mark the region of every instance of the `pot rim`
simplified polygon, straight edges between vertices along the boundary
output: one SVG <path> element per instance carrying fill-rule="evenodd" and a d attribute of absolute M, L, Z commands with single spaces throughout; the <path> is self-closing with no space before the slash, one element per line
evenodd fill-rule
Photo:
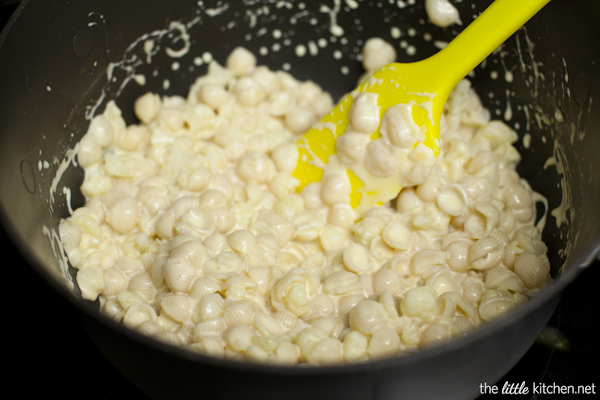
<path fill-rule="evenodd" d="M 316 375 L 341 374 L 350 374 L 372 370 L 377 370 L 417 363 L 441 356 L 446 353 L 466 348 L 492 334 L 519 322 L 553 299 L 559 297 L 567 286 L 571 284 L 580 274 L 598 258 L 600 260 L 600 236 L 588 252 L 574 260 L 566 260 L 573 266 L 553 280 L 537 294 L 515 309 L 501 316 L 496 320 L 477 327 L 464 336 L 408 354 L 369 362 L 301 368 L 290 366 L 263 363 L 243 362 L 208 356 L 162 342 L 142 334 L 117 322 L 102 314 L 98 309 L 95 302 L 78 299 L 65 285 L 60 283 L 27 248 L 26 239 L 20 237 L 9 221 L 8 214 L 3 205 L 0 205 L 0 225 L 14 246 L 32 269 L 56 292 L 65 299 L 79 312 L 117 333 L 167 355 L 206 365 L 225 369 L 273 375 L 302 377 Z M 22 10 L 26 7 L 30 0 L 20 0 L 18 6 L 0 34 L 0 48 Z"/>

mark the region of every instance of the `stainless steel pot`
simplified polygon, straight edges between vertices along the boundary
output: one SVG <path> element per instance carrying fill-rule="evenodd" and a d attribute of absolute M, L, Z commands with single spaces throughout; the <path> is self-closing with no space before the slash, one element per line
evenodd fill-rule
<path fill-rule="evenodd" d="M 271 1 L 217 2 L 177 1 L 166 6 L 161 0 L 50 2 L 24 0 L 0 38 L 0 104 L 1 220 L 9 238 L 38 275 L 78 312 L 88 332 L 103 353 L 129 380 L 156 399 L 217 398 L 240 396 L 267 398 L 462 399 L 477 397 L 480 382 L 497 382 L 525 353 L 549 319 L 563 290 L 592 262 L 600 247 L 600 126 L 599 102 L 595 98 L 600 89 L 599 4 L 593 0 L 580 1 L 554 0 L 473 74 L 472 80 L 485 105 L 497 116 L 506 118 L 522 135 L 520 173 L 548 198 L 549 217 L 543 239 L 549 244 L 554 281 L 547 289 L 518 309 L 466 337 L 404 357 L 365 364 L 314 369 L 248 365 L 209 358 L 159 343 L 129 330 L 99 314 L 96 304 L 82 301 L 68 284 L 71 271 L 56 261 L 61 249 L 52 234 L 61 218 L 69 215 L 69 204 L 82 205 L 83 199 L 76 189 L 83 178 L 80 170 L 70 163 L 63 173 L 61 161 L 85 132 L 92 112 L 101 112 L 109 99 L 115 99 L 125 112 L 126 121 L 134 122 L 131 105 L 136 97 L 148 90 L 169 94 L 185 93 L 194 78 L 204 71 L 203 53 L 207 52 L 220 61 L 237 45 L 243 45 L 261 55 L 258 61 L 276 69 L 289 67 L 299 79 L 313 79 L 337 97 L 353 86 L 360 71 L 356 57 L 361 42 L 372 35 L 387 38 L 398 46 L 399 61 L 414 61 L 436 52 L 436 42 L 450 40 L 461 27 L 442 29 L 428 25 L 421 2 L 335 1 L 313 2 Z M 464 23 L 490 1 L 457 2 Z M 151 36 L 160 50 L 149 61 L 142 42 Z M 342 39 L 328 31 L 334 21 L 346 31 Z M 297 43 L 317 51 L 298 58 Z M 399 27 L 403 35 L 395 40 L 392 27 Z M 136 75 L 145 75 L 145 85 L 137 84 Z M 343 58 L 332 57 L 335 50 L 341 50 Z"/>

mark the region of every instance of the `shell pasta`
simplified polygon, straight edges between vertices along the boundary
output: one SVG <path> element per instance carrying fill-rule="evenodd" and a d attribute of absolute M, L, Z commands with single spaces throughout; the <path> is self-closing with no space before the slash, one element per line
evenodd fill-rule
<path fill-rule="evenodd" d="M 99 300 L 102 313 L 143 334 L 211 356 L 251 362 L 317 365 L 358 362 L 394 356 L 457 337 L 521 304 L 550 281 L 550 266 L 540 232 L 535 226 L 535 195 L 515 169 L 521 157 L 513 145 L 518 135 L 502 121 L 493 121 L 466 79 L 460 82 L 449 98 L 440 125 L 441 154 L 433 161 L 422 147 L 423 136 L 406 105 L 394 106 L 381 117 L 375 96 L 358 95 L 350 112 L 350 129 L 337 143 L 338 156 L 346 163 L 362 163 L 375 176 L 386 177 L 398 171 L 401 162 L 412 166 L 403 179 L 409 183 L 394 200 L 358 215 L 347 200 L 351 188 L 347 178 L 334 173 L 297 191 L 299 183 L 292 175 L 299 157 L 295 141 L 333 107 L 332 97 L 312 81 L 299 81 L 288 73 L 258 65 L 256 57 L 244 48 L 235 48 L 223 63 L 211 62 L 207 74 L 198 78 L 185 97 L 145 93 L 132 106 L 140 123 L 127 127 L 115 102 L 109 102 L 103 114 L 94 117 L 78 148 L 78 161 L 86 175 L 81 189 L 88 202 L 61 222 L 59 232 L 84 300 Z M 393 48 L 376 37 L 365 43 L 363 58 L 366 74 L 395 59 Z M 369 135 L 381 125 L 381 139 L 369 140 Z"/>

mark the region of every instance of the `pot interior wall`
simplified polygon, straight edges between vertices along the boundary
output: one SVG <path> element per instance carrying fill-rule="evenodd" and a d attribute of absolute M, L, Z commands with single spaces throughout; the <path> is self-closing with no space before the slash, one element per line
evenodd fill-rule
<path fill-rule="evenodd" d="M 188 1 L 171 2 L 165 11 L 163 0 L 108 0 L 58 4 L 42 1 L 24 2 L 8 31 L 0 39 L 0 75 L 13 77 L 0 81 L 0 162 L 2 167 L 0 200 L 4 225 L 17 245 L 35 268 L 53 284 L 72 282 L 61 292 L 78 294 L 56 235 L 58 222 L 85 201 L 78 188 L 83 178 L 82 170 L 69 160 L 71 150 L 86 131 L 90 116 L 101 113 L 109 100 L 116 100 L 128 123 L 136 123 L 132 108 L 133 101 L 146 91 L 183 96 L 196 77 L 205 73 L 209 57 L 223 63 L 231 50 L 241 44 L 257 54 L 259 63 L 275 69 L 286 69 L 299 79 L 313 79 L 337 98 L 353 87 L 362 72 L 359 59 L 360 47 L 368 37 L 379 36 L 395 44 L 400 62 L 416 61 L 436 52 L 440 42 L 449 41 L 465 25 L 444 29 L 433 26 L 427 20 L 421 3 L 404 7 L 384 1 L 326 1 L 328 12 L 311 3 L 260 1 L 246 2 Z M 600 103 L 594 97 L 599 92 L 600 34 L 595 22 L 600 18 L 600 7 L 594 0 L 580 1 L 575 7 L 567 0 L 555 0 L 469 77 L 492 117 L 503 119 L 519 133 L 518 149 L 524 155 L 518 171 L 547 199 L 547 207 L 540 206 L 539 214 L 548 213 L 543 237 L 550 249 L 549 254 L 557 284 L 553 294 L 558 293 L 600 245 L 600 134 Z M 465 24 L 491 1 L 456 3 Z M 332 20 L 345 30 L 342 36 L 331 34 Z M 308 52 L 300 57 L 298 51 L 305 48 Z"/>
<path fill-rule="evenodd" d="M 421 2 L 326 1 L 329 12 L 312 3 L 260 1 L 245 2 L 189 1 L 171 2 L 166 10 L 161 0 L 113 0 L 61 3 L 31 0 L 23 2 L 13 22 L 0 38 L 0 75 L 12 78 L 0 80 L 0 164 L 2 168 L 0 201 L 4 226 L 16 245 L 39 273 L 93 318 L 99 318 L 92 303 L 76 301 L 77 289 L 56 235 L 58 222 L 85 201 L 78 188 L 84 175 L 70 159 L 71 150 L 86 131 L 91 115 L 101 113 L 109 100 L 115 99 L 129 123 L 136 123 L 131 107 L 135 98 L 148 91 L 169 95 L 184 95 L 195 78 L 205 72 L 208 56 L 222 63 L 234 46 L 243 45 L 257 54 L 260 63 L 276 69 L 286 69 L 300 79 L 311 79 L 338 97 L 354 86 L 361 71 L 359 60 L 360 47 L 368 37 L 379 36 L 395 44 L 400 62 L 416 61 L 437 51 L 439 43 L 450 40 L 462 27 L 438 28 L 428 23 Z M 536 315 L 535 327 L 521 323 L 510 332 L 517 338 L 534 338 L 555 305 L 555 297 L 600 247 L 600 156 L 600 114 L 595 96 L 599 92 L 600 34 L 596 22 L 600 16 L 600 4 L 593 0 L 582 0 L 575 6 L 567 0 L 555 0 L 475 71 L 471 79 L 484 104 L 495 118 L 502 118 L 519 132 L 518 150 L 524 155 L 518 171 L 547 199 L 547 221 L 544 233 L 556 281 L 550 294 L 529 309 L 543 305 L 545 313 Z M 372 369 L 370 390 L 390 390 L 379 386 L 383 380 L 394 381 L 394 370 L 408 373 L 412 366 L 386 369 L 388 364 Z M 500 378 L 528 346 L 522 344 L 498 370 L 474 369 L 488 376 L 472 376 L 473 381 Z M 491 1 L 457 2 L 464 24 Z M 331 34 L 332 20 L 345 30 L 342 36 Z M 108 332 L 105 343 L 120 349 L 114 336 Z M 476 387 L 472 382 L 455 391 L 462 394 Z M 476 342 L 484 357 L 488 348 L 484 342 Z M 500 352 L 512 344 L 495 342 Z M 190 369 L 198 363 L 186 363 Z M 307 49 L 302 57 L 297 51 Z M 152 352 L 144 355 L 153 360 Z"/>

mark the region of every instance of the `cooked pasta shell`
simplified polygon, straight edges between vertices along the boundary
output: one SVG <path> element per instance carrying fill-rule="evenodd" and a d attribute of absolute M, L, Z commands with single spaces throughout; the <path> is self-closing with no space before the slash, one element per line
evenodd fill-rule
<path fill-rule="evenodd" d="M 260 265 L 255 265 L 247 269 L 247 273 L 248 277 L 254 281 L 257 285 L 256 289 L 256 293 L 263 296 L 271 290 L 271 280 L 272 282 L 271 268 L 266 266 Z"/>
<path fill-rule="evenodd" d="M 396 209 L 400 212 L 407 212 L 405 213 L 417 212 L 423 207 L 423 203 L 421 199 L 417 195 L 414 188 L 404 188 L 399 194 L 396 201 Z"/>
<path fill-rule="evenodd" d="M 398 306 L 392 295 L 389 291 L 382 291 L 379 296 L 378 302 L 381 303 L 391 319 L 398 318 L 399 315 Z"/>
<path fill-rule="evenodd" d="M 224 344 L 219 340 L 213 337 L 207 336 L 209 337 L 197 337 L 198 341 L 194 341 L 187 347 L 193 350 L 218 358 L 223 358 L 225 353 L 224 348 Z M 196 336 L 192 336 L 193 340 Z"/>
<path fill-rule="evenodd" d="M 393 145 L 403 148 L 408 148 L 414 145 L 417 141 L 419 139 L 420 133 L 419 127 L 415 124 L 412 115 L 412 107 L 405 104 L 398 104 L 387 109 L 383 115 L 381 122 L 380 131 L 383 137 L 387 139 Z"/>
<path fill-rule="evenodd" d="M 122 308 L 126 309 L 133 304 L 141 303 L 145 303 L 145 302 L 142 296 L 134 292 L 128 291 L 126 290 L 119 293 L 116 297 Z M 158 295 L 157 298 L 158 300 Z"/>
<path fill-rule="evenodd" d="M 376 264 L 381 264 L 388 260 L 398 253 L 398 251 L 387 244 L 381 236 L 378 236 L 371 241 L 369 248 L 370 252 L 374 259 Z"/>
<path fill-rule="evenodd" d="M 318 294 L 312 297 L 308 303 L 308 312 L 301 317 L 303 321 L 310 323 L 316 319 L 323 316 L 330 316 L 335 315 L 336 310 L 336 306 L 333 300 L 326 294 Z"/>
<path fill-rule="evenodd" d="M 411 262 L 411 269 L 414 275 L 421 276 L 426 279 L 445 265 L 447 254 L 445 251 L 439 250 L 430 249 L 426 250 L 423 250 L 413 255 Z"/>
<path fill-rule="evenodd" d="M 508 185 L 504 190 L 502 194 L 502 200 L 509 209 L 517 210 L 531 208 L 533 202 L 532 193 L 529 189 L 525 187 L 519 182 Z"/>
<path fill-rule="evenodd" d="M 222 317 L 225 305 L 225 301 L 221 295 L 217 293 L 207 293 L 201 297 L 199 302 L 196 305 L 193 311 L 192 320 L 196 323 L 198 323 Z"/>
<path fill-rule="evenodd" d="M 411 317 L 417 317 L 423 320 L 431 320 L 435 315 L 439 305 L 437 292 L 432 288 L 428 286 L 419 286 L 408 290 L 405 294 L 404 297 L 400 303 L 400 309 L 403 315 Z"/>
<path fill-rule="evenodd" d="M 487 201 L 491 199 L 491 194 L 488 188 L 484 178 L 477 177 L 472 175 L 469 175 L 457 181 L 464 189 L 470 204 L 473 204 L 479 201 Z"/>
<path fill-rule="evenodd" d="M 163 328 L 155 321 L 150 320 L 142 322 L 135 327 L 136 331 L 142 334 L 143 335 L 152 337 L 157 335 Z"/>
<path fill-rule="evenodd" d="M 467 196 L 463 188 L 457 184 L 448 184 L 440 187 L 436 195 L 436 203 L 441 210 L 451 216 L 459 216 L 467 210 L 468 200 Z"/>
<path fill-rule="evenodd" d="M 367 349 L 367 353 L 370 359 L 379 359 L 393 356 L 397 354 L 401 346 L 401 342 L 397 332 L 391 326 L 383 326 L 376 330 L 371 337 Z"/>
<path fill-rule="evenodd" d="M 145 273 L 140 273 L 130 278 L 127 288 L 127 290 L 141 295 L 148 303 L 153 299 L 156 292 L 156 288 L 152 280 L 150 273 L 144 272 Z"/>
<path fill-rule="evenodd" d="M 180 338 L 179 342 L 181 346 L 184 346 L 190 343 L 191 343 L 191 339 L 196 326 L 190 323 L 183 323 L 174 333 Z"/>
<path fill-rule="evenodd" d="M 485 321 L 490 321 L 496 318 L 520 304 L 526 300 L 526 298 L 523 294 L 517 293 L 509 293 L 508 291 L 501 289 L 492 289 L 484 292 L 478 309 L 480 317 Z"/>
<path fill-rule="evenodd" d="M 234 273 L 229 276 L 221 286 L 220 292 L 224 294 L 225 298 L 229 300 L 236 300 L 244 298 L 247 296 L 250 296 L 255 293 L 258 287 L 257 283 L 247 276 L 239 273 Z"/>
<path fill-rule="evenodd" d="M 240 229 L 233 232 L 227 235 L 227 242 L 231 248 L 235 251 L 240 254 L 260 254 L 258 238 L 249 230 L 244 229 Z"/>
<path fill-rule="evenodd" d="M 221 282 L 209 276 L 202 276 L 197 278 L 194 282 L 190 291 L 190 297 L 197 299 L 201 298 L 204 295 L 210 293 L 216 293 L 220 288 Z"/>
<path fill-rule="evenodd" d="M 275 309 L 280 310 L 287 309 L 299 317 L 305 315 L 309 310 L 308 304 L 309 302 L 309 296 L 307 292 L 307 283 L 305 279 L 302 275 L 293 273 L 293 269 L 275 283 L 271 292 L 271 302 Z"/>
<path fill-rule="evenodd" d="M 406 321 L 400 334 L 400 337 L 403 344 L 416 347 L 420 344 L 420 336 L 422 331 L 422 327 L 423 323 L 419 319 L 413 318 Z"/>
<path fill-rule="evenodd" d="M 381 235 L 383 230 L 387 224 L 385 220 L 376 216 L 371 216 L 367 215 L 361 220 L 354 224 L 352 228 L 352 232 L 354 236 L 356 243 L 368 248 L 372 240 L 377 237 Z"/>
<path fill-rule="evenodd" d="M 418 185 L 416 189 L 416 193 L 422 201 L 427 202 L 431 202 L 435 200 L 439 193 L 441 187 L 447 184 L 447 179 L 444 177 L 436 174 L 432 174 L 427 177 L 422 183 Z"/>
<path fill-rule="evenodd" d="M 182 323 L 188 320 L 191 315 L 192 309 L 192 303 L 190 298 L 185 295 L 181 294 L 171 294 L 166 296 L 162 299 L 160 303 L 161 309 L 167 316 L 175 321 Z"/>
<path fill-rule="evenodd" d="M 178 182 L 184 189 L 197 192 L 204 190 L 209 184 L 211 180 L 212 176 L 211 171 L 206 167 L 202 166 L 184 175 L 180 174 Z"/>
<path fill-rule="evenodd" d="M 366 335 L 371 335 L 381 326 L 387 323 L 390 317 L 382 304 L 371 300 L 362 300 L 349 312 L 349 324 L 351 328 L 357 330 Z"/>
<path fill-rule="evenodd" d="M 497 240 L 489 238 L 484 238 L 478 240 L 470 246 L 468 254 L 468 261 L 473 268 L 477 270 L 486 270 L 494 267 L 500 263 L 504 256 L 504 246 Z"/>
<path fill-rule="evenodd" d="M 347 328 L 347 324 L 344 323 L 344 318 L 339 316 L 322 316 L 312 321 L 312 325 L 321 329 L 329 336 L 335 338 L 340 338 L 343 331 Z"/>
<path fill-rule="evenodd" d="M 256 336 L 256 332 L 248 325 L 235 325 L 233 326 L 228 326 L 223 333 L 223 338 L 228 348 L 235 351 L 241 352 L 245 350 L 252 345 L 252 339 Z"/>
<path fill-rule="evenodd" d="M 375 273 L 373 280 L 373 286 L 374 292 L 382 292 L 387 291 L 394 295 L 399 295 L 403 289 L 403 285 L 400 277 L 398 273 L 391 269 L 382 268 Z"/>
<path fill-rule="evenodd" d="M 389 260 L 386 267 L 398 273 L 400 277 L 405 278 L 409 277 L 412 274 L 410 266 L 410 261 L 411 257 L 407 254 L 401 254 Z"/>
<path fill-rule="evenodd" d="M 279 310 L 273 314 L 273 318 L 287 330 L 290 330 L 297 326 L 299 320 L 297 316 L 290 312 L 286 310 Z"/>
<path fill-rule="evenodd" d="M 357 243 L 351 243 L 344 251 L 342 257 L 344 265 L 348 270 L 357 274 L 366 273 L 371 273 L 376 266 L 375 262 L 369 249 Z"/>
<path fill-rule="evenodd" d="M 121 323 L 124 312 L 124 310 L 117 298 L 114 297 L 110 299 L 107 299 L 101 307 L 103 314 L 116 321 Z"/>
<path fill-rule="evenodd" d="M 337 271 L 326 276 L 323 282 L 323 292 L 333 295 L 343 295 L 360 291 L 362 288 L 360 284 L 358 276 L 352 272 L 348 271 Z"/>
<path fill-rule="evenodd" d="M 367 134 L 373 133 L 380 126 L 380 114 L 379 107 L 377 103 L 377 94 L 366 92 L 362 92 L 353 101 L 349 111 L 349 122 L 356 131 Z"/>
<path fill-rule="evenodd" d="M 517 256 L 524 253 L 523 249 L 515 239 L 506 245 L 504 253 L 503 264 L 508 268 L 512 270 L 514 269 L 514 262 Z"/>
<path fill-rule="evenodd" d="M 489 237 L 498 241 L 504 246 L 505 246 L 510 242 L 510 238 L 509 237 L 505 232 L 498 228 L 496 228 L 490 233 Z"/>
<path fill-rule="evenodd" d="M 537 254 L 546 254 L 548 250 L 546 244 L 536 237 L 525 233 L 526 232 L 521 231 L 516 233 L 514 237 L 520 248 L 522 248 L 525 252 L 529 252 Z M 532 234 L 536 233 L 533 230 Z"/>
<path fill-rule="evenodd" d="M 438 298 L 438 311 L 437 309 L 438 317 L 438 321 L 444 321 L 453 320 L 456 315 L 458 300 L 460 296 L 459 292 L 455 291 L 448 291 L 441 294 Z"/>
<path fill-rule="evenodd" d="M 471 242 L 463 241 L 455 241 L 450 244 L 446 249 L 447 257 L 446 263 L 450 269 L 456 272 L 465 272 L 471 268 L 470 264 L 468 262 L 468 253 Z"/>
<path fill-rule="evenodd" d="M 550 275 L 550 264 L 548 258 L 544 255 L 535 254 L 535 253 L 526 252 L 516 257 L 514 264 L 514 270 L 517 276 L 520 278 L 527 289 L 534 290 L 538 290 L 548 282 Z"/>
<path fill-rule="evenodd" d="M 338 315 L 343 315 L 349 313 L 358 303 L 362 301 L 366 298 L 364 294 L 360 293 L 350 294 L 341 296 L 338 300 Z"/>
<path fill-rule="evenodd" d="M 306 359 L 309 363 L 317 365 L 329 365 L 343 362 L 343 347 L 341 341 L 335 338 L 327 337 L 322 339 L 314 345 L 308 354 L 306 354 Z"/>
<path fill-rule="evenodd" d="M 178 245 L 173 248 L 170 253 L 171 257 L 176 257 L 184 259 L 188 264 L 200 272 L 205 264 L 210 257 L 208 251 L 200 239 L 198 239 L 194 236 L 193 238 Z M 178 235 L 177 238 L 178 238 L 183 235 Z"/>
<path fill-rule="evenodd" d="M 233 274 L 241 273 L 244 271 L 245 267 L 243 260 L 235 253 L 226 251 L 221 253 L 216 257 L 209 260 L 204 264 L 204 273 L 209 276 L 215 279 L 224 281 Z"/>
<path fill-rule="evenodd" d="M 311 325 L 301 328 L 301 329 L 296 336 L 295 343 L 299 348 L 302 359 L 306 360 L 307 355 L 311 352 L 315 345 L 325 338 L 328 338 L 327 334 L 321 329 Z"/>
<path fill-rule="evenodd" d="M 460 284 L 452 272 L 446 269 L 443 269 L 436 272 L 427 279 L 425 285 L 428 286 L 433 287 L 439 295 L 441 295 L 446 292 L 455 292 L 460 290 Z"/>
<path fill-rule="evenodd" d="M 157 218 L 154 227 L 155 232 L 160 238 L 165 239 L 171 239 L 174 234 L 175 221 L 175 216 L 172 210 L 168 209 Z"/>
<path fill-rule="evenodd" d="M 346 334 L 343 339 L 344 359 L 345 361 L 354 362 L 363 361 L 367 360 L 367 349 L 369 341 L 369 337 L 364 335 L 356 330 L 352 330 Z"/>
<path fill-rule="evenodd" d="M 219 317 L 199 322 L 196 326 L 194 332 L 192 336 L 192 341 L 197 342 L 201 341 L 207 337 L 212 337 L 223 332 L 227 326 L 223 319 Z"/>
<path fill-rule="evenodd" d="M 300 265 L 300 259 L 292 252 L 285 250 L 283 250 L 279 253 L 277 265 L 282 271 L 286 272 L 295 268 Z"/>
<path fill-rule="evenodd" d="M 252 325 L 255 314 L 260 311 L 260 309 L 257 304 L 250 300 L 236 300 L 234 301 L 226 301 L 223 313 L 223 321 L 229 326 L 231 326 L 239 324 Z"/>
<path fill-rule="evenodd" d="M 106 213 L 106 220 L 111 227 L 117 232 L 122 234 L 126 234 L 133 230 L 137 224 L 138 214 L 138 204 L 136 199 L 132 197 L 123 197 L 114 201 L 113 203 Z"/>
<path fill-rule="evenodd" d="M 262 219 L 263 222 L 266 223 L 270 230 L 271 230 L 275 233 L 277 237 L 278 245 L 282 248 L 290 241 L 294 233 L 294 226 L 285 216 L 273 213 L 267 213 Z"/>
<path fill-rule="evenodd" d="M 321 245 L 325 251 L 340 249 L 346 248 L 350 243 L 352 239 L 351 235 L 349 231 L 340 227 L 327 224 L 323 229 L 320 234 L 319 238 Z"/>
<path fill-rule="evenodd" d="M 318 238 L 324 226 L 324 219 L 319 213 L 313 210 L 305 210 L 299 212 L 293 217 L 292 221 L 296 229 L 293 236 L 294 239 L 304 243 L 309 242 Z"/>
<path fill-rule="evenodd" d="M 478 311 L 477 307 L 477 303 L 473 302 L 468 299 L 464 295 L 456 297 L 456 306 L 457 316 L 463 315 L 474 325 L 478 325 L 481 321 Z"/>
<path fill-rule="evenodd" d="M 182 215 L 181 220 L 176 226 L 176 230 L 184 232 L 190 231 L 199 234 L 201 238 L 207 236 L 216 229 L 216 221 L 213 213 L 205 209 L 199 208 L 194 208 L 187 211 Z"/>
<path fill-rule="evenodd" d="M 199 201 L 198 197 L 192 196 L 183 196 L 176 199 L 172 204 L 169 209 L 173 214 L 174 220 L 179 220 L 184 213 L 191 209 L 199 207 Z"/>
<path fill-rule="evenodd" d="M 260 335 L 271 338 L 280 336 L 286 332 L 286 329 L 273 317 L 265 313 L 259 312 L 254 315 L 253 326 L 254 328 Z"/>
<path fill-rule="evenodd" d="M 210 235 L 203 240 L 204 245 L 209 252 L 210 255 L 216 256 L 221 253 L 226 252 L 231 252 L 232 250 L 227 241 L 227 236 L 220 233 L 214 230 Z"/>
<path fill-rule="evenodd" d="M 432 170 L 435 163 L 435 157 L 432 150 L 421 142 L 420 142 L 413 148 L 412 148 L 408 154 L 408 159 L 414 163 L 411 169 L 404 174 L 408 186 L 414 185 L 418 185 L 424 182 L 427 177 L 431 175 Z"/>
<path fill-rule="evenodd" d="M 141 259 L 140 258 L 136 258 L 132 256 L 128 256 L 120 258 L 116 261 L 113 268 L 117 270 L 127 277 L 131 277 L 145 271 L 145 269 Z"/>
<path fill-rule="evenodd" d="M 81 229 L 78 224 L 74 221 L 70 219 L 66 219 L 60 221 L 59 228 L 59 235 L 63 246 L 67 252 L 78 247 L 81 241 L 82 233 Z"/>
<path fill-rule="evenodd" d="M 422 332 L 420 340 L 421 340 L 421 347 L 429 346 L 433 345 L 440 344 L 450 339 L 458 336 L 461 334 L 461 330 L 455 325 L 450 323 L 435 323 L 430 325 Z"/>
<path fill-rule="evenodd" d="M 113 268 L 108 269 L 104 270 L 103 277 L 104 283 L 102 291 L 102 295 L 108 298 L 115 296 L 127 288 L 128 281 L 126 277 L 119 271 Z"/>
<path fill-rule="evenodd" d="M 298 347 L 294 344 L 289 342 L 283 342 L 279 343 L 275 351 L 275 361 L 280 364 L 293 365 L 297 364 L 300 354 Z"/>
<path fill-rule="evenodd" d="M 166 283 L 173 292 L 185 293 L 190 291 L 194 282 L 198 275 L 196 269 L 192 266 L 182 257 L 170 257 L 166 262 L 164 268 L 164 274 Z"/>
<path fill-rule="evenodd" d="M 255 344 L 251 344 L 248 348 L 244 350 L 244 354 L 247 361 L 258 363 L 265 363 L 272 362 L 273 356 L 272 352 L 267 351 Z M 253 343 L 254 343 L 256 338 L 253 338 Z"/>
<path fill-rule="evenodd" d="M 472 276 L 468 276 L 461 281 L 461 291 L 463 296 L 471 302 L 476 304 L 480 302 L 481 296 L 485 289 L 485 284 L 481 278 Z"/>
<path fill-rule="evenodd" d="M 475 153 L 467 163 L 465 167 L 467 173 L 474 175 L 483 168 L 490 165 L 496 163 L 496 155 L 492 151 L 488 150 L 480 150 L 476 153 Z"/>
<path fill-rule="evenodd" d="M 170 204 L 169 197 L 168 199 L 169 194 L 168 190 L 165 186 L 157 184 L 147 184 L 140 186 L 136 194 L 136 199 L 150 212 L 154 212 L 166 209 Z"/>
<path fill-rule="evenodd" d="M 505 289 L 512 292 L 523 292 L 523 283 L 515 273 L 501 264 L 485 272 L 485 285 L 486 289 Z"/>
<path fill-rule="evenodd" d="M 191 241 L 199 239 L 196 234 L 189 232 L 184 232 L 186 233 L 181 233 L 175 236 L 170 240 L 163 245 L 163 248 L 167 248 L 170 253 L 185 243 Z"/>
<path fill-rule="evenodd" d="M 134 328 L 143 323 L 147 321 L 157 321 L 157 316 L 156 311 L 150 305 L 143 303 L 135 303 L 128 307 L 125 311 L 123 318 L 123 323 L 129 327 Z"/>
<path fill-rule="evenodd" d="M 373 275 L 368 273 L 363 273 L 359 275 L 359 282 L 360 282 L 363 289 L 363 293 L 367 296 L 370 296 L 374 294 L 373 283 Z"/>
<path fill-rule="evenodd" d="M 103 274 L 104 270 L 102 267 L 95 265 L 88 265 L 90 266 L 85 266 L 78 270 L 76 277 L 77 283 L 81 291 L 82 298 L 86 300 L 96 300 L 99 294 L 102 292 L 104 284 Z"/>
<path fill-rule="evenodd" d="M 517 239 L 520 234 L 525 235 L 535 239 L 541 239 L 541 233 L 539 229 L 535 226 L 531 226 L 525 225 L 516 230 L 513 234 L 513 239 Z"/>

